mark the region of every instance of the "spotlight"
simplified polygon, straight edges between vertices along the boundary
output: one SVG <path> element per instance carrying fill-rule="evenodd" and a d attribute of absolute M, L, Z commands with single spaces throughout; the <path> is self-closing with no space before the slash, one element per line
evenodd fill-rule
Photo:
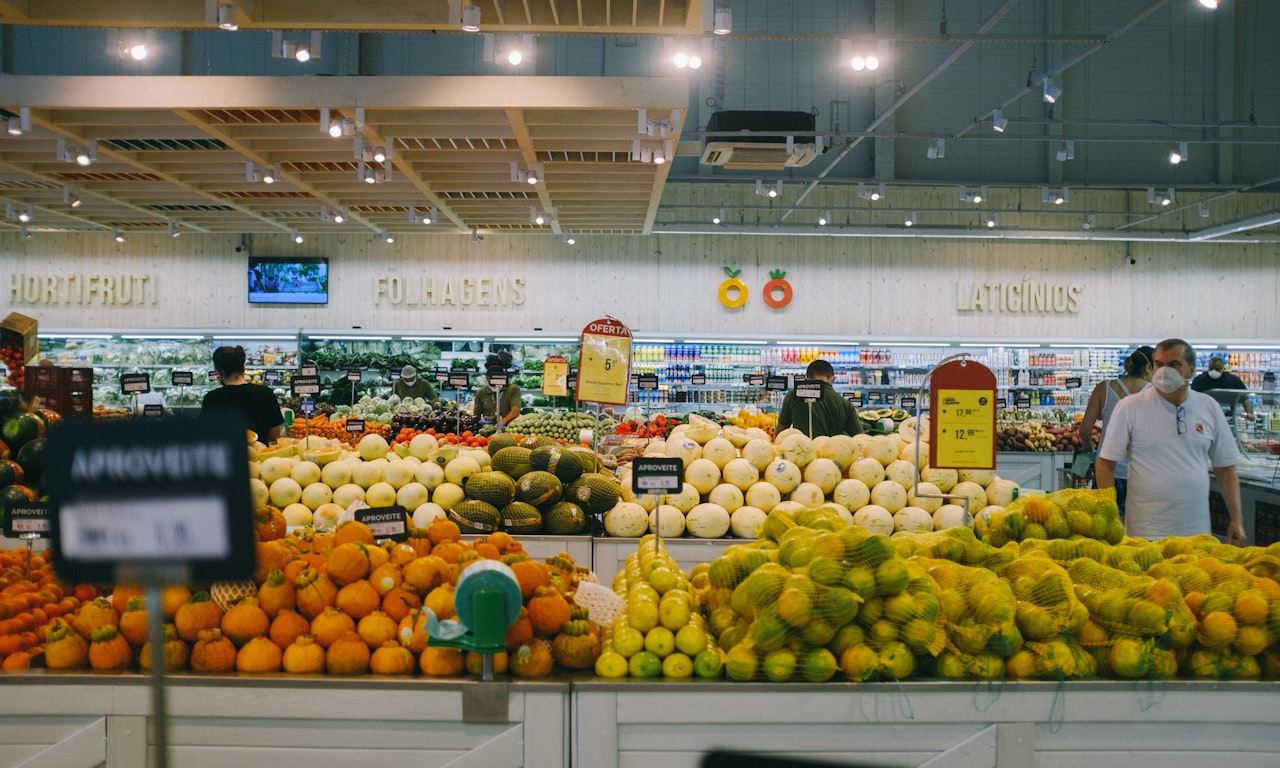
<path fill-rule="evenodd" d="M 1086 230 L 1093 230 L 1096 226 L 1096 214 L 1087 214 L 1082 223 L 1082 228 Z"/>
<path fill-rule="evenodd" d="M 301 244 L 304 240 L 303 236 L 299 232 L 296 228 L 291 228 L 289 231 L 290 237 L 294 243 Z"/>
<path fill-rule="evenodd" d="M 1188 148 L 1187 142 L 1179 142 L 1176 148 L 1172 149 L 1169 154 L 1169 163 L 1175 165 L 1180 164 L 1189 159 Z"/>
<path fill-rule="evenodd" d="M 1147 200 L 1149 204 L 1158 205 L 1165 207 L 1172 205 L 1176 200 L 1173 187 L 1168 188 L 1166 192 L 1162 193 L 1157 193 L 1153 187 L 1147 187 Z"/>
<path fill-rule="evenodd" d="M 929 147 L 927 151 L 927 159 L 940 159 L 945 158 L 945 139 L 937 137 Z"/>
<path fill-rule="evenodd" d="M 342 223 L 349 217 L 344 207 L 336 207 L 331 209 L 328 205 L 322 205 L 320 211 L 320 218 L 322 222 Z"/>
<path fill-rule="evenodd" d="M 725 7 L 715 8 L 714 17 L 714 23 L 712 31 L 714 35 L 729 35 L 732 31 L 732 12 L 730 8 Z"/>
<path fill-rule="evenodd" d="M 422 209 L 420 214 L 412 207 L 410 207 L 410 220 L 416 223 L 419 222 L 425 225 L 431 225 L 436 218 L 436 210 L 434 206 Z"/>
<path fill-rule="evenodd" d="M 879 61 L 877 57 L 873 55 L 869 55 L 865 57 L 865 65 L 867 70 L 872 71 L 877 70 L 879 66 Z"/>
<path fill-rule="evenodd" d="M 864 57 L 856 55 L 851 60 L 851 67 L 856 71 L 863 71 L 866 67 L 866 61 Z"/>
<path fill-rule="evenodd" d="M 375 184 L 379 182 L 379 173 L 372 168 L 365 168 L 362 175 L 363 181 L 368 184 Z"/>
<path fill-rule="evenodd" d="M 1001 109 L 997 108 L 993 110 L 992 121 L 992 127 L 994 132 L 1001 133 L 1005 131 L 1008 124 L 1008 118 L 1004 116 Z"/>
<path fill-rule="evenodd" d="M 530 221 L 536 225 L 540 226 L 546 223 L 546 218 L 545 214 L 537 209 L 536 206 L 531 206 L 530 211 Z"/>
<path fill-rule="evenodd" d="M 327 132 L 332 138 L 340 138 L 343 134 L 343 130 L 342 119 L 338 118 L 334 118 L 329 121 Z"/>
<path fill-rule="evenodd" d="M 23 131 L 20 124 L 18 116 L 13 116 L 8 119 L 7 127 L 7 131 L 9 135 L 17 136 L 22 135 Z"/>
<path fill-rule="evenodd" d="M 461 29 L 465 32 L 470 32 L 474 33 L 480 31 L 481 17 L 481 9 L 477 6 L 468 4 L 462 8 L 461 25 Z"/>
<path fill-rule="evenodd" d="M 32 239 L 32 234 L 29 229 L 26 225 L 22 225 L 19 229 L 19 234 L 21 239 L 26 240 Z"/>
<path fill-rule="evenodd" d="M 779 196 L 782 189 L 783 182 L 779 180 L 767 185 L 761 180 L 756 180 L 756 194 L 760 196 L 771 198 L 775 198 Z"/>
<path fill-rule="evenodd" d="M 30 108 L 26 107 L 21 107 L 17 115 L 12 115 L 8 118 L 7 127 L 7 131 L 9 135 L 18 136 L 30 131 Z"/>
<path fill-rule="evenodd" d="M 1208 205 L 1204 202 L 1200 202 L 1198 205 L 1198 213 L 1201 218 L 1210 218 L 1210 213 Z"/>
<path fill-rule="evenodd" d="M 907 215 L 904 221 L 904 227 L 912 227 L 916 224 L 917 220 L 917 213 L 914 211 Z"/>
<path fill-rule="evenodd" d="M 659 165 L 664 164 L 667 160 L 667 156 L 664 147 L 660 146 L 653 150 L 652 161 L 655 164 Z"/>
<path fill-rule="evenodd" d="M 712 216 L 712 223 L 716 225 L 720 224 L 724 221 L 725 215 L 725 210 L 722 208 Z"/>
<path fill-rule="evenodd" d="M 176 238 L 180 237 L 182 233 L 180 229 L 181 225 L 179 220 L 170 220 L 167 225 L 167 232 L 172 238 Z"/>
<path fill-rule="evenodd" d="M 1051 77 L 1047 77 L 1042 80 L 1042 94 L 1044 103 L 1056 104 L 1062 94 L 1062 88 L 1053 82 Z"/>
<path fill-rule="evenodd" d="M 980 187 L 978 192 L 970 193 L 964 185 L 960 185 L 959 198 L 961 202 L 969 202 L 975 204 L 981 204 L 987 197 L 987 188 L 985 185 Z"/>
<path fill-rule="evenodd" d="M 1074 144 L 1074 140 L 1065 140 L 1061 146 L 1057 151 L 1056 158 L 1058 162 L 1063 162 L 1075 159 Z"/>
<path fill-rule="evenodd" d="M 1058 192 L 1051 192 L 1047 186 L 1043 186 L 1041 189 L 1042 202 L 1051 204 L 1060 205 L 1066 203 L 1069 199 L 1069 189 L 1065 186 Z"/>
<path fill-rule="evenodd" d="M 390 244 L 395 242 L 395 237 L 389 230 L 383 229 L 380 234 L 381 237 L 386 243 Z"/>
<path fill-rule="evenodd" d="M 334 223 L 343 223 L 348 218 L 347 209 L 343 207 L 334 210 L 332 217 Z"/>
<path fill-rule="evenodd" d="M 125 238 L 122 230 L 118 228 L 114 228 L 112 231 L 112 236 L 114 240 L 118 243 L 123 243 Z"/>
<path fill-rule="evenodd" d="M 77 153 L 75 160 L 77 164 L 83 167 L 86 167 L 92 164 L 93 160 L 86 150 L 82 149 Z"/>
<path fill-rule="evenodd" d="M 237 14 L 237 8 L 233 2 L 224 2 L 219 4 L 217 14 L 217 24 L 220 29 L 228 31 L 234 31 L 238 30 Z"/>
<path fill-rule="evenodd" d="M 389 155 L 389 150 L 385 147 L 378 147 L 373 150 L 372 155 L 372 159 L 376 162 L 381 163 L 385 163 Z"/>
<path fill-rule="evenodd" d="M 883 182 L 872 188 L 868 188 L 863 182 L 858 182 L 857 191 L 857 197 L 869 200 L 873 202 L 880 200 L 884 197 L 885 186 Z"/>
<path fill-rule="evenodd" d="M 1199 4 L 1205 8 L 1211 10 L 1216 10 L 1219 4 L 1219 0 L 1199 0 Z"/>
<path fill-rule="evenodd" d="M 993 212 L 985 219 L 985 226 L 990 229 L 996 227 L 999 223 L 999 213 Z"/>
<path fill-rule="evenodd" d="M 264 169 L 261 174 L 261 181 L 266 184 L 274 184 L 279 177 L 280 171 L 280 164 L 276 163 L 275 165 Z"/>
<path fill-rule="evenodd" d="M 29 203 L 25 209 L 18 212 L 15 218 L 21 223 L 30 223 L 34 218 L 34 205 Z"/>
<path fill-rule="evenodd" d="M 147 58 L 148 52 L 146 44 L 141 42 L 131 44 L 123 45 L 121 52 L 122 58 L 130 59 L 134 61 L 142 61 Z"/>
<path fill-rule="evenodd" d="M 74 209 L 81 207 L 82 201 L 78 190 L 73 190 L 67 187 L 63 187 L 63 202 L 67 204 Z"/>
<path fill-rule="evenodd" d="M 573 245 L 576 244 L 576 240 L 574 236 L 570 233 L 566 233 L 564 237 L 564 242 L 569 245 Z"/>
<path fill-rule="evenodd" d="M 818 222 L 818 226 L 826 226 L 831 219 L 831 213 L 830 209 L 826 209 L 819 215 Z"/>
<path fill-rule="evenodd" d="M 272 30 L 271 54 L 272 58 L 291 58 L 303 63 L 315 58 L 320 58 L 321 50 L 322 34 L 318 31 L 310 31 L 309 36 L 309 42 L 285 40 L 283 30 Z"/>

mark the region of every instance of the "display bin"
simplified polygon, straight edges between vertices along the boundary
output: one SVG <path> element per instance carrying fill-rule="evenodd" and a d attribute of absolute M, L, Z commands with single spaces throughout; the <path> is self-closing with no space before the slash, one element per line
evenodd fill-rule
<path fill-rule="evenodd" d="M 1092 768 L 1123 765 L 1127 768 L 1198 768 L 1208 765 L 1247 768 L 1279 765 L 1280 683 L 1160 682 L 873 683 L 627 683 L 597 681 L 573 685 L 573 764 L 595 768 L 650 766 L 697 768 L 706 753 L 722 750 L 837 766 L 960 768 Z"/>
<path fill-rule="evenodd" d="M 39 354 L 38 323 L 36 319 L 12 311 L 0 323 L 0 343 L 17 347 L 23 349 L 23 362 L 31 361 Z"/>
<path fill-rule="evenodd" d="M 73 367 L 42 365 L 28 365 L 25 369 L 25 391 L 39 398 L 42 406 L 49 408 L 66 417 L 87 417 L 92 415 L 93 405 L 93 369 L 86 367 Z"/>
<path fill-rule="evenodd" d="M 169 765 L 185 768 L 224 768 L 228 766 L 306 766 L 310 768 L 350 768 L 354 765 L 388 768 L 523 766 L 530 768 L 569 768 L 569 688 L 568 683 L 449 680 L 417 678 L 254 676 L 182 674 L 167 678 Z M 60 768 L 143 768 L 157 764 L 150 747 L 151 693 L 146 675 L 30 674 L 0 676 L 0 766 L 56 766 Z"/>

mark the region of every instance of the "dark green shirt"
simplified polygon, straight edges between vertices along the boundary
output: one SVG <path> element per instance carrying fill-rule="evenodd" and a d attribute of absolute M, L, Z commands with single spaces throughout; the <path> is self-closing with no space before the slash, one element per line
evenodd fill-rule
<path fill-rule="evenodd" d="M 417 377 L 413 384 L 408 384 L 402 379 L 396 381 L 393 385 L 393 393 L 403 399 L 411 397 L 415 398 L 420 397 L 428 401 L 434 401 L 436 398 L 436 393 L 431 383 L 421 377 Z"/>
<path fill-rule="evenodd" d="M 809 402 L 796 397 L 794 389 L 785 396 L 779 416 L 777 427 L 778 432 L 790 427 L 795 427 L 810 437 L 827 436 L 843 434 L 852 436 L 863 433 L 861 422 L 853 405 L 835 391 L 831 384 L 824 381 L 822 385 L 822 397 L 812 403 L 812 427 L 810 431 L 810 407 Z"/>
<path fill-rule="evenodd" d="M 491 421 L 496 421 L 498 413 L 495 409 L 495 401 L 494 394 L 491 388 L 485 386 L 478 391 L 473 404 L 473 414 Z M 519 386 L 509 383 L 502 388 L 499 399 L 500 414 L 504 416 L 513 408 L 520 404 L 521 390 Z"/>

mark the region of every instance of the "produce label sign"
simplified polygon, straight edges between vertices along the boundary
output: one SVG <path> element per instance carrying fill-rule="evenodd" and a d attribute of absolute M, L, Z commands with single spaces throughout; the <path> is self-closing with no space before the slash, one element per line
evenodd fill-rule
<path fill-rule="evenodd" d="M 299 375 L 294 377 L 291 382 L 292 391 L 295 396 L 310 395 L 318 395 L 320 392 L 320 380 L 318 376 Z"/>
<path fill-rule="evenodd" d="M 448 384 L 450 388 L 461 390 L 465 390 L 469 388 L 470 379 L 469 374 L 465 372 L 455 372 L 451 371 L 448 376 Z"/>
<path fill-rule="evenodd" d="M 346 422 L 346 431 L 349 433 L 363 433 L 365 430 L 365 420 L 361 419 L 348 419 Z"/>
<path fill-rule="evenodd" d="M 600 404 L 626 405 L 630 379 L 632 334 L 628 327 L 613 318 L 604 318 L 588 323 L 581 335 L 580 357 L 576 389 L 578 400 Z"/>
<path fill-rule="evenodd" d="M 450 376 L 450 372 L 446 369 L 439 369 L 434 372 L 435 380 L 437 383 L 444 384 L 448 383 Z M 400 375 L 399 372 L 392 371 L 393 381 L 398 379 Z"/>
<path fill-rule="evenodd" d="M 194 380 L 192 371 L 173 371 L 171 375 L 172 384 L 176 386 L 191 386 Z"/>
<path fill-rule="evenodd" d="M 654 457 L 638 457 L 632 461 L 632 490 L 637 494 L 679 493 L 683 488 L 684 468 L 682 460 L 678 458 Z"/>
<path fill-rule="evenodd" d="M 995 465 L 996 443 L 995 417 L 996 413 L 996 377 L 986 366 L 968 359 L 946 362 L 934 369 L 931 377 L 930 410 L 933 415 L 930 425 L 931 464 L 937 468 L 952 469 L 993 469 Z"/>
<path fill-rule="evenodd" d="M 314 376 L 318 375 L 319 369 L 316 363 L 308 361 L 302 364 L 299 369 L 299 375 L 306 376 Z"/>
<path fill-rule="evenodd" d="M 762 374 L 748 374 L 746 377 L 746 383 L 750 386 L 760 387 L 766 385 L 766 377 Z"/>
<path fill-rule="evenodd" d="M 784 376 L 768 376 L 765 382 L 766 390 L 773 392 L 784 392 L 789 388 L 788 383 L 788 377 Z"/>
<path fill-rule="evenodd" d="M 795 392 L 797 399 L 810 402 L 820 400 L 823 392 L 822 382 L 817 380 L 801 380 L 796 383 Z"/>
<path fill-rule="evenodd" d="M 547 396 L 565 396 L 569 395 L 568 386 L 568 376 L 569 370 L 568 361 L 563 356 L 553 355 L 545 358 L 543 366 L 542 393 Z"/>
<path fill-rule="evenodd" d="M 69 428 L 60 423 L 49 428 L 47 448 L 52 550 L 55 570 L 66 579 L 80 581 L 126 581 L 137 577 L 135 568 L 149 566 L 167 568 L 187 566 L 191 580 L 206 581 L 250 578 L 256 566 L 244 422 L 236 417 L 202 420 L 195 429 L 187 420 L 148 420 L 80 422 Z"/>
<path fill-rule="evenodd" d="M 706 378 L 705 374 L 693 374 L 690 381 L 691 385 L 697 386 L 701 386 L 706 384 Z"/>
<path fill-rule="evenodd" d="M 279 371 L 273 369 L 264 371 L 264 381 L 268 383 L 277 383 L 280 379 Z"/>
<path fill-rule="evenodd" d="M 407 514 L 404 507 L 397 505 L 386 507 L 358 509 L 354 514 L 356 520 L 365 523 L 370 529 L 376 539 L 381 540 L 406 541 L 408 537 Z"/>
<path fill-rule="evenodd" d="M 10 538 L 48 538 L 51 528 L 50 515 L 48 505 L 41 503 L 34 502 L 13 505 L 8 508 L 3 527 L 4 535 Z"/>
<path fill-rule="evenodd" d="M 899 403 L 902 410 L 914 410 L 917 406 L 917 399 L 914 397 L 902 397 Z"/>
<path fill-rule="evenodd" d="M 859 392 L 847 392 L 844 398 L 856 406 L 860 406 L 863 401 L 863 395 Z"/>
<path fill-rule="evenodd" d="M 163 416 L 163 406 L 159 404 L 145 404 L 143 407 L 143 416 L 154 418 Z"/>
<path fill-rule="evenodd" d="M 1077 389 L 1081 388 L 1083 383 L 1082 378 L 1078 377 L 1070 377 L 1065 379 L 1064 386 L 1068 389 Z"/>
<path fill-rule="evenodd" d="M 361 380 L 362 374 L 361 369 L 348 369 L 346 375 L 347 380 L 353 382 L 357 382 Z"/>
<path fill-rule="evenodd" d="M 637 379 L 637 389 L 644 391 L 650 391 L 657 390 L 659 385 L 657 374 L 640 374 Z"/>
<path fill-rule="evenodd" d="M 124 394 L 145 394 L 151 391 L 149 374 L 145 373 L 127 373 L 120 376 L 121 392 Z"/>
<path fill-rule="evenodd" d="M 487 375 L 487 380 L 488 386 L 495 390 L 499 390 L 507 384 L 508 380 L 508 374 L 504 372 L 499 373 L 492 373 Z"/>

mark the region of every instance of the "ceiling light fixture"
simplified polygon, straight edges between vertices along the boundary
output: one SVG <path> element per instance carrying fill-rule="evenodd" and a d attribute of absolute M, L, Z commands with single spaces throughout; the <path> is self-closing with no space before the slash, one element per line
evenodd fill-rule
<path fill-rule="evenodd" d="M 302 63 L 321 57 L 321 46 L 322 36 L 320 31 L 309 31 L 307 41 L 301 41 L 286 39 L 282 30 L 272 30 L 271 58 L 292 58 Z"/>
<path fill-rule="evenodd" d="M 756 195 L 771 198 L 777 198 L 780 194 L 784 183 L 780 180 L 766 185 L 763 180 L 756 180 Z"/>
<path fill-rule="evenodd" d="M 1093 230 L 1096 226 L 1096 214 L 1089 214 L 1084 217 L 1082 224 L 1082 228 L 1085 230 Z"/>
<path fill-rule="evenodd" d="M 1069 189 L 1065 186 L 1059 191 L 1051 192 L 1048 186 L 1041 186 L 1041 192 L 1042 202 L 1052 204 L 1061 205 L 1069 201 Z"/>
<path fill-rule="evenodd" d="M 7 122 L 7 131 L 9 135 L 18 136 L 30 131 L 30 108 L 26 107 L 21 107 L 17 115 L 10 115 Z"/>
<path fill-rule="evenodd" d="M 512 182 L 525 182 L 531 185 L 535 185 L 543 178 L 544 164 L 540 162 L 536 164 L 535 169 L 527 170 L 522 170 L 517 162 L 511 161 L 510 166 L 511 174 L 510 178 Z"/>
<path fill-rule="evenodd" d="M 978 192 L 974 193 L 970 193 L 964 185 L 961 185 L 959 191 L 959 198 L 961 202 L 969 202 L 975 204 L 981 204 L 987 197 L 987 187 L 984 185 L 980 187 Z"/>
<path fill-rule="evenodd" d="M 732 32 L 732 10 L 727 7 L 717 7 L 714 12 L 714 22 L 712 30 L 713 34 L 720 36 L 727 35 Z"/>
<path fill-rule="evenodd" d="M 722 224 L 725 219 L 725 209 L 721 208 L 713 215 L 712 219 L 712 223 L 716 225 Z"/>
<path fill-rule="evenodd" d="M 181 236 L 181 222 L 177 219 L 168 221 L 167 228 L 168 234 L 173 238 L 177 238 Z"/>
<path fill-rule="evenodd" d="M 904 222 L 904 227 L 913 227 L 917 222 L 918 213 L 914 211 L 912 211 L 905 217 Z"/>
<path fill-rule="evenodd" d="M 881 181 L 877 186 L 868 188 L 863 182 L 858 182 L 857 187 L 857 197 L 869 200 L 873 202 L 881 200 L 884 196 L 885 192 L 885 184 Z"/>
<path fill-rule="evenodd" d="M 475 33 L 480 31 L 481 21 L 481 9 L 477 6 L 469 4 L 462 7 L 461 18 L 461 31 Z"/>
<path fill-rule="evenodd" d="M 280 171 L 281 167 L 280 163 L 276 163 L 272 166 L 264 168 L 261 174 L 261 181 L 266 184 L 274 184 L 280 177 Z"/>
<path fill-rule="evenodd" d="M 26 225 L 21 225 L 19 229 L 19 234 L 21 239 L 26 240 L 32 239 L 32 234 L 29 229 Z"/>
<path fill-rule="evenodd" d="M 74 190 L 64 186 L 63 189 L 63 202 L 67 204 L 74 209 L 81 207 L 82 203 L 79 190 Z"/>
<path fill-rule="evenodd" d="M 1204 218 L 1210 218 L 1210 211 L 1207 203 L 1203 202 L 1198 202 L 1198 211 L 1199 217 Z"/>
<path fill-rule="evenodd" d="M 238 30 L 237 9 L 234 2 L 222 2 L 218 4 L 217 17 L 217 24 L 220 29 L 227 31 L 234 31 Z"/>
<path fill-rule="evenodd" d="M 1008 118 L 1004 116 L 1000 108 L 993 109 L 992 118 L 992 126 L 994 132 L 1001 133 L 1005 132 L 1008 122 Z"/>
<path fill-rule="evenodd" d="M 1147 200 L 1149 204 L 1158 205 L 1165 207 L 1172 205 L 1175 201 L 1175 193 L 1172 187 L 1168 188 L 1166 192 L 1161 193 L 1157 193 L 1153 187 L 1147 187 Z"/>
<path fill-rule="evenodd" d="M 1074 140 L 1065 140 L 1057 151 L 1056 158 L 1058 162 L 1064 162 L 1075 159 Z"/>
<path fill-rule="evenodd" d="M 673 38 L 666 38 L 666 48 L 674 52 L 671 56 L 671 61 L 675 68 L 697 70 L 702 66 L 702 58 L 698 51 L 699 42 L 688 44 L 682 41 L 678 42 Z"/>
<path fill-rule="evenodd" d="M 546 223 L 546 215 L 542 212 L 538 210 L 536 206 L 531 206 L 530 211 L 530 222 L 540 226 Z"/>
<path fill-rule="evenodd" d="M 297 244 L 301 244 L 304 240 L 303 236 L 300 233 L 296 228 L 290 228 L 289 233 L 290 237 L 293 242 Z"/>
<path fill-rule="evenodd" d="M 1168 159 L 1170 164 L 1177 165 L 1189 160 L 1188 145 L 1186 141 L 1178 143 L 1176 147 L 1170 151 Z"/>
<path fill-rule="evenodd" d="M 117 228 L 112 228 L 112 236 L 114 240 L 118 243 L 123 243 L 125 238 L 123 233 L 121 229 Z"/>
<path fill-rule="evenodd" d="M 986 217 L 985 226 L 990 229 L 996 227 L 999 223 L 999 215 L 997 212 L 993 212 Z"/>
<path fill-rule="evenodd" d="M 483 36 L 484 42 L 484 59 L 499 64 L 506 64 L 512 66 L 518 66 L 528 60 L 532 60 L 535 49 L 533 34 L 498 36 L 487 32 Z"/>
<path fill-rule="evenodd" d="M 431 225 L 436 219 L 436 210 L 435 206 L 424 208 L 419 212 L 412 205 L 409 210 L 409 217 L 411 222 L 416 223 L 421 223 L 425 225 Z"/>
<path fill-rule="evenodd" d="M 929 147 L 926 154 L 928 159 L 940 159 L 945 158 L 945 138 L 936 138 Z"/>
<path fill-rule="evenodd" d="M 848 63 L 854 71 L 873 71 L 879 68 L 880 60 L 876 54 L 865 50 L 865 43 L 860 43 L 856 45 L 852 40 L 840 40 L 840 60 Z"/>
<path fill-rule="evenodd" d="M 1219 5 L 1219 0 L 1199 0 L 1199 4 L 1205 8 L 1211 10 L 1216 10 Z"/>
<path fill-rule="evenodd" d="M 32 203 L 28 203 L 26 207 L 22 209 L 18 209 L 11 203 L 5 203 L 6 213 L 6 218 L 18 221 L 22 223 L 27 223 L 33 220 L 34 216 L 34 208 Z"/>
<path fill-rule="evenodd" d="M 1044 102 L 1051 104 L 1056 104 L 1061 97 L 1062 93 L 1062 88 L 1052 81 L 1052 77 L 1045 77 L 1042 81 L 1042 97 Z"/>
<path fill-rule="evenodd" d="M 255 183 L 261 181 L 261 176 L 254 161 L 246 161 L 246 179 L 248 182 Z"/>
<path fill-rule="evenodd" d="M 826 226 L 831 220 L 831 209 L 827 209 L 820 213 L 818 220 L 818 226 Z"/>
<path fill-rule="evenodd" d="M 565 233 L 564 238 L 564 242 L 569 245 L 576 245 L 576 238 L 570 233 Z"/>
<path fill-rule="evenodd" d="M 395 238 L 393 234 L 387 229 L 383 229 L 380 234 L 385 243 L 390 244 L 395 243 Z"/>
<path fill-rule="evenodd" d="M 146 59 L 148 55 L 148 49 L 146 43 L 141 41 L 134 41 L 126 42 L 122 40 L 118 44 L 118 50 L 122 59 L 136 61 L 142 61 Z"/>

